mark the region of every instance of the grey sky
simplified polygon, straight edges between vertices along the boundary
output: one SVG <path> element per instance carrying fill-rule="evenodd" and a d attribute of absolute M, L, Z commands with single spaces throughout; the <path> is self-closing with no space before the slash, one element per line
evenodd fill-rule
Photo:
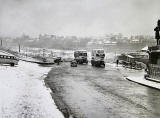
<path fill-rule="evenodd" d="M 31 35 L 36 36 L 41 33 L 64 35 L 90 36 L 95 36 L 107 34 L 112 33 L 122 33 L 128 36 L 132 34 L 134 35 L 139 34 L 150 35 L 154 35 L 153 29 L 155 26 L 158 18 L 160 18 L 160 0 L 0 0 L 0 35 L 11 36 L 18 36 L 23 33 Z"/>

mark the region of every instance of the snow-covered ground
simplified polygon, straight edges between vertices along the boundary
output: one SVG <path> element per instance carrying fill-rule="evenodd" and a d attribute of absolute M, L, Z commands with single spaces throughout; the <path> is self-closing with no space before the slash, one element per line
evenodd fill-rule
<path fill-rule="evenodd" d="M 62 113 L 58 110 L 50 94 L 50 89 L 46 88 L 43 80 L 46 75 L 51 68 L 52 67 L 43 67 L 39 66 L 36 64 L 20 61 L 19 63 L 20 64 L 15 67 L 5 66 L 0 66 L 0 118 L 63 118 L 63 117 Z"/>

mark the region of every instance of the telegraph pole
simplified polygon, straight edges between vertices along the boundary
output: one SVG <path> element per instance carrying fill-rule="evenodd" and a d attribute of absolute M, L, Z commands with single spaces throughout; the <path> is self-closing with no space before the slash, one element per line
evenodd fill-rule
<path fill-rule="evenodd" d="M 19 52 L 19 54 L 21 49 L 20 48 L 21 48 L 20 45 L 19 43 Z"/>
<path fill-rule="evenodd" d="M 3 46 L 3 42 L 1 38 L 1 48 Z"/>

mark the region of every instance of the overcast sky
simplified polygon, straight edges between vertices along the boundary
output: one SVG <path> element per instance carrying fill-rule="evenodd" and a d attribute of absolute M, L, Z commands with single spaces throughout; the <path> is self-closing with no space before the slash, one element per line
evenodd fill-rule
<path fill-rule="evenodd" d="M 155 35 L 153 30 L 155 26 L 158 19 L 160 19 L 160 0 L 0 0 L 0 35 L 11 36 L 18 36 L 24 33 L 33 36 L 37 36 L 41 33 L 42 34 L 46 33 L 50 34 L 65 35 L 90 36 L 101 36 L 105 34 L 114 33 L 121 33 L 128 36 L 133 34 L 134 35 L 138 34 L 151 35 Z"/>

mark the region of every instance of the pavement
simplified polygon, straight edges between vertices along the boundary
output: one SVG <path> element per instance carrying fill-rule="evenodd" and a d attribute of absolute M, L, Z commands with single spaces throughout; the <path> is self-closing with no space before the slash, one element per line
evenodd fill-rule
<path fill-rule="evenodd" d="M 126 77 L 127 80 L 138 83 L 139 84 L 149 87 L 160 90 L 160 83 L 158 82 L 152 81 L 144 78 L 144 76 L 146 73 L 142 70 L 143 71 L 132 73 L 130 73 L 128 77 Z"/>

